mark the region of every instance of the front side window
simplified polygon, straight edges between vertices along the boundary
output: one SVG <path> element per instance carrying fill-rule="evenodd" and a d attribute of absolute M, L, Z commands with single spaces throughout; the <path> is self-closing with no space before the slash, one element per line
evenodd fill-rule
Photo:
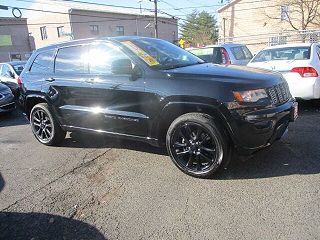
<path fill-rule="evenodd" d="M 310 59 L 310 47 L 307 46 L 303 47 L 290 47 L 284 48 L 270 49 L 264 50 L 260 52 L 256 55 L 252 61 L 253 62 L 278 61 L 276 60 L 305 60 Z"/>
<path fill-rule="evenodd" d="M 62 26 L 58 27 L 57 28 L 57 33 L 59 38 L 63 36 L 64 34 L 64 27 Z"/>
<path fill-rule="evenodd" d="M 79 45 L 77 46 L 67 47 L 59 49 L 56 57 L 55 64 L 55 73 L 72 74 L 83 74 L 88 73 L 88 67 L 86 58 L 87 56 L 87 52 L 88 48 L 87 45 Z"/>
<path fill-rule="evenodd" d="M 117 36 L 124 36 L 124 26 L 117 26 L 116 28 L 116 32 Z"/>
<path fill-rule="evenodd" d="M 99 26 L 97 25 L 91 25 L 89 26 L 90 32 L 92 35 L 98 35 L 99 33 Z"/>
<path fill-rule="evenodd" d="M 46 27 L 44 26 L 45 27 L 40 27 L 41 39 L 44 40 L 48 38 L 47 33 Z"/>
<path fill-rule="evenodd" d="M 55 52 L 54 48 L 53 50 L 51 50 L 39 53 L 32 64 L 30 71 L 32 73 L 48 73 L 53 72 L 53 57 Z"/>
<path fill-rule="evenodd" d="M 89 64 L 89 72 L 92 74 L 98 74 L 109 75 L 113 74 L 112 71 L 112 64 L 116 62 L 114 61 L 121 60 L 125 60 L 123 59 L 130 61 L 129 57 L 124 53 L 121 51 L 119 47 L 114 45 L 111 43 L 100 43 L 96 44 L 91 44 L 90 48 L 87 60 L 88 60 Z"/>
<path fill-rule="evenodd" d="M 204 61 L 191 53 L 175 45 L 163 40 L 152 38 L 154 39 L 145 39 L 125 40 L 120 43 L 130 50 L 141 59 L 151 67 L 156 69 L 163 70 L 170 69 L 204 63 Z"/>

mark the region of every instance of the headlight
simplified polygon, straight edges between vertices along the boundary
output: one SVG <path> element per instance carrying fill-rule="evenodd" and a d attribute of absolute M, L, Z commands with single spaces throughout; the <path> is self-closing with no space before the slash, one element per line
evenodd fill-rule
<path fill-rule="evenodd" d="M 233 94 L 235 98 L 238 103 L 255 103 L 259 101 L 260 100 L 268 98 L 268 96 L 265 90 L 266 89 L 256 89 L 258 90 L 241 91 L 237 91 L 233 92 Z"/>

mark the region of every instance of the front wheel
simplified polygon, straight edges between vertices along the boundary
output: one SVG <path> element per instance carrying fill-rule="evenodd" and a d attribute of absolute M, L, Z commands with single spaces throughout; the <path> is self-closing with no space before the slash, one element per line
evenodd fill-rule
<path fill-rule="evenodd" d="M 213 175 L 227 159 L 229 155 L 229 148 L 226 136 L 219 130 L 211 117 L 207 115 L 198 113 L 189 113 L 181 116 L 172 122 L 168 130 L 166 138 L 166 143 L 168 152 L 176 166 L 185 173 L 193 176 L 207 178 Z"/>
<path fill-rule="evenodd" d="M 60 126 L 57 122 L 53 117 L 48 108 L 48 105 L 45 103 L 39 103 L 32 108 L 30 115 L 30 121 L 33 133 L 37 140 L 42 143 L 46 145 L 56 145 L 62 141 L 65 138 L 66 132 L 62 130 Z"/>

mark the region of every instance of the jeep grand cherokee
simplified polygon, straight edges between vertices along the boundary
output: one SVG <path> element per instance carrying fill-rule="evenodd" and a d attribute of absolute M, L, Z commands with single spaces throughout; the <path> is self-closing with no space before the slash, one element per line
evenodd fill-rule
<path fill-rule="evenodd" d="M 144 141 L 157 146 L 166 145 L 169 154 L 177 167 L 189 175 L 208 178 L 230 160 L 232 152 L 243 155 L 252 153 L 271 144 L 282 136 L 287 129 L 289 122 L 294 121 L 297 115 L 297 105 L 291 96 L 287 84 L 280 74 L 248 67 L 217 65 L 206 63 L 190 53 L 168 42 L 159 39 L 136 37 L 116 37 L 112 38 L 77 40 L 49 46 L 37 50 L 33 53 L 19 79 L 21 91 L 20 100 L 30 121 L 33 133 L 38 141 L 46 145 L 56 145 L 64 139 L 67 131 L 83 131 L 101 133 Z"/>

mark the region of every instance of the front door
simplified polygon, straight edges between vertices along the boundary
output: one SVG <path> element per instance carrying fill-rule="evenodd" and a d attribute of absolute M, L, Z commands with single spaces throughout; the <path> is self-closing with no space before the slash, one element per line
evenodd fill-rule
<path fill-rule="evenodd" d="M 126 134 L 140 136 L 146 136 L 148 130 L 147 126 L 148 118 L 144 113 L 144 106 L 148 104 L 146 100 L 144 79 L 142 76 L 142 70 L 117 46 L 110 42 L 103 41 L 90 45 L 89 53 L 87 58 L 89 65 L 89 75 L 85 81 L 85 84 L 88 89 L 86 97 L 86 105 L 84 110 L 88 112 L 88 116 L 96 121 L 88 121 L 86 127 L 93 129 L 122 134 Z M 131 73 L 121 72 L 115 72 L 113 67 L 118 61 L 131 62 L 133 69 L 140 72 L 141 75 L 133 78 Z"/>

